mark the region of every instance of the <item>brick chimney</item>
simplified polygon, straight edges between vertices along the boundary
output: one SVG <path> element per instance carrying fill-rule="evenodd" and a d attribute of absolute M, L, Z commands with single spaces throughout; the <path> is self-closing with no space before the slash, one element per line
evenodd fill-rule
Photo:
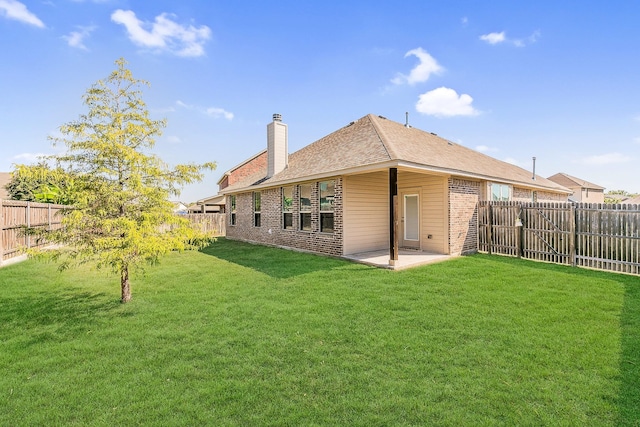
<path fill-rule="evenodd" d="M 269 178 L 285 169 L 288 164 L 288 128 L 286 124 L 282 123 L 282 116 L 279 114 L 273 114 L 273 121 L 267 125 L 267 161 L 268 165 L 267 172 L 267 178 Z"/>

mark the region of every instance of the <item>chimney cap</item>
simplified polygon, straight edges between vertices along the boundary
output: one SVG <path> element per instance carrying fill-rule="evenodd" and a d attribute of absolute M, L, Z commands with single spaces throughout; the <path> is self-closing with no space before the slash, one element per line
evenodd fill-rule
<path fill-rule="evenodd" d="M 273 114 L 273 121 L 278 121 L 278 122 L 282 121 L 282 115 L 278 113 L 274 113 L 276 114 Z"/>

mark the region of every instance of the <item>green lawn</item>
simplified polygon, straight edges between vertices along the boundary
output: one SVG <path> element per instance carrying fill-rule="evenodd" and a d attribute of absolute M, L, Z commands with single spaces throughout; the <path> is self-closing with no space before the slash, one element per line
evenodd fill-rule
<path fill-rule="evenodd" d="M 132 276 L 133 302 L 120 305 L 118 277 L 84 269 L 57 273 L 55 266 L 29 261 L 0 269 L 0 425 L 180 425 L 377 426 L 400 425 L 542 425 L 557 426 L 640 425 L 640 278 L 550 265 L 494 256 L 477 255 L 399 272 L 376 269 L 335 259 L 221 240 L 202 252 L 174 253 L 142 276 Z"/>

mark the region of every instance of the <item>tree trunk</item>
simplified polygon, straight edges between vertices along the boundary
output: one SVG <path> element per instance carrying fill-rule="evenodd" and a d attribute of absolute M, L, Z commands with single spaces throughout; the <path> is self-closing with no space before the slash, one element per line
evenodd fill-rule
<path fill-rule="evenodd" d="M 131 300 L 131 292 L 129 278 L 128 270 L 128 266 L 123 266 L 121 269 L 121 303 L 125 303 Z"/>

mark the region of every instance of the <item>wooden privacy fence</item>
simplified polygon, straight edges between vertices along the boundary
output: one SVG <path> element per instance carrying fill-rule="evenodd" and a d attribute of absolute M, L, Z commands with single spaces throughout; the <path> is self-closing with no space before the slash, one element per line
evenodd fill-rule
<path fill-rule="evenodd" d="M 510 255 L 535 260 L 634 274 L 640 274 L 640 205 L 608 204 L 533 203 L 517 202 L 480 202 L 478 209 L 478 250 L 482 252 Z"/>
<path fill-rule="evenodd" d="M 226 229 L 225 214 L 219 213 L 201 213 L 199 214 L 185 214 L 184 217 L 188 219 L 194 224 L 200 226 L 201 230 L 206 233 L 215 236 L 226 236 Z"/>
<path fill-rule="evenodd" d="M 11 258 L 21 255 L 22 249 L 36 247 L 45 243 L 37 240 L 36 237 L 23 235 L 21 232 L 22 227 L 26 226 L 33 227 L 46 227 L 49 229 L 56 229 L 60 227 L 62 217 L 59 211 L 68 206 L 10 200 L 0 200 L 0 265 L 5 261 Z"/>

